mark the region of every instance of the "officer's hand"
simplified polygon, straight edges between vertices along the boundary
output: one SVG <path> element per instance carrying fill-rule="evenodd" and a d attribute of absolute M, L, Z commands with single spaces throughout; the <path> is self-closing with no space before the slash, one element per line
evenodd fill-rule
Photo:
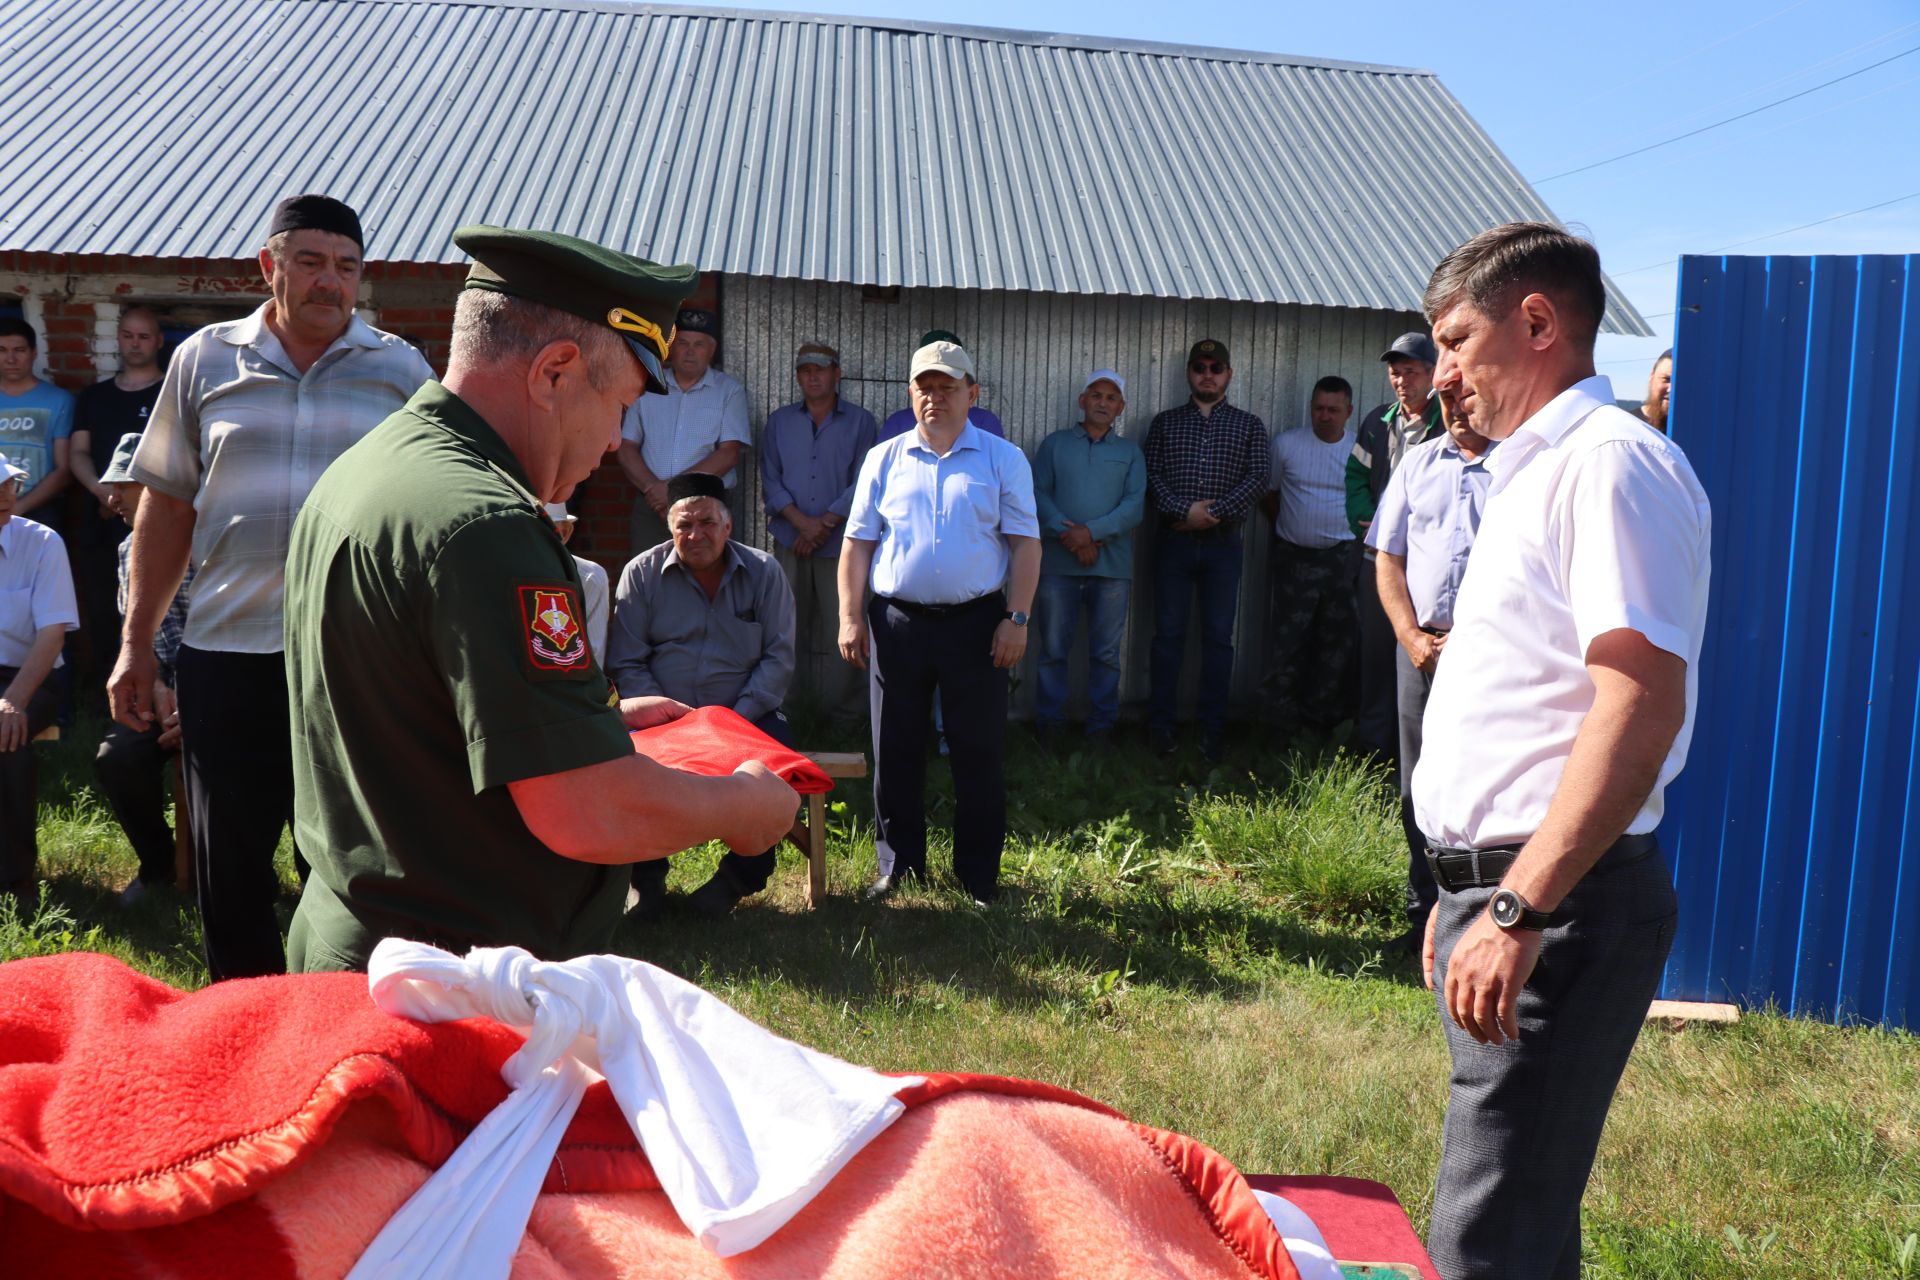
<path fill-rule="evenodd" d="M 9 699 L 0 696 L 0 753 L 11 752 L 25 746 L 29 741 L 27 717 L 25 711 Z"/>
<path fill-rule="evenodd" d="M 131 647 L 123 646 L 108 684 L 111 712 L 115 721 L 135 731 L 145 731 L 155 722 L 154 689 L 157 673 L 157 660 L 149 644 Z"/>
<path fill-rule="evenodd" d="M 157 740 L 157 745 L 164 750 L 172 750 L 180 744 L 182 734 L 176 696 L 172 688 L 164 684 L 155 683 L 155 708 L 162 731 Z"/>
<path fill-rule="evenodd" d="M 1484 911 L 1451 951 L 1445 985 L 1446 1006 L 1455 1023 L 1477 1041 L 1498 1045 L 1518 1037 L 1517 998 L 1537 963 L 1542 934 L 1527 930 L 1502 931 Z"/>
<path fill-rule="evenodd" d="M 1027 644 L 1027 627 L 1018 626 L 1010 619 L 1002 619 L 993 636 L 992 653 L 993 664 L 996 668 L 1007 669 L 1016 666 L 1024 654 Z"/>
<path fill-rule="evenodd" d="M 851 619 L 843 618 L 841 623 L 838 644 L 843 659 L 863 670 L 867 668 L 870 649 L 869 639 L 864 621 L 856 617 Z"/>
<path fill-rule="evenodd" d="M 1435 939 L 1438 911 L 1430 909 L 1427 914 L 1422 951 L 1422 962 L 1425 986 L 1430 991 L 1434 987 Z"/>
<path fill-rule="evenodd" d="M 731 797 L 722 819 L 726 826 L 721 837 L 731 850 L 744 856 L 756 856 L 774 848 L 792 829 L 799 795 L 791 786 L 757 761 L 748 761 L 737 768 L 732 776 L 738 787 L 738 797 Z"/>
<path fill-rule="evenodd" d="M 624 724 L 631 730 L 643 730 L 673 721 L 689 713 L 693 709 L 686 704 L 663 696 L 644 696 L 620 699 L 619 710 Z"/>

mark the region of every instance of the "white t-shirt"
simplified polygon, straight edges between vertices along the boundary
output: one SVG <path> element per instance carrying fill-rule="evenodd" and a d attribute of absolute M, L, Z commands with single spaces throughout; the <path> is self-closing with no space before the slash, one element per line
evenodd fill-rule
<path fill-rule="evenodd" d="M 1541 825 L 1595 691 L 1584 660 L 1595 638 L 1614 629 L 1630 628 L 1687 662 L 1685 718 L 1649 795 L 1626 832 L 1650 833 L 1661 819 L 1664 788 L 1684 765 L 1691 737 L 1709 584 L 1710 514 L 1708 500 L 1683 452 L 1668 439 L 1614 405 L 1609 380 L 1596 376 L 1563 391 L 1488 455 L 1491 491 L 1455 610 L 1454 623 L 1425 712 L 1421 757 L 1411 783 L 1419 829 L 1435 844 L 1471 849 L 1525 841 Z"/>

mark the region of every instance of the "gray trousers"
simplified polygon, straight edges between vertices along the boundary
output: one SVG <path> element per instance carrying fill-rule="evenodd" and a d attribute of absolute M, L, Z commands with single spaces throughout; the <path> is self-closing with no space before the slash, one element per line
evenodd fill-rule
<path fill-rule="evenodd" d="M 1418 828 L 1412 800 L 1412 777 L 1421 753 L 1424 712 L 1434 677 L 1414 666 L 1404 647 L 1395 643 L 1399 737 L 1399 785 L 1403 831 L 1409 848 L 1408 880 L 1405 901 L 1407 920 L 1417 930 L 1422 930 L 1439 892 L 1425 858 L 1426 840 Z"/>
<path fill-rule="evenodd" d="M 788 580 L 795 599 L 796 692 L 802 693 L 835 721 L 849 722 L 864 719 L 868 701 L 865 674 L 841 657 L 838 641 L 839 627 L 838 557 L 796 556 L 790 549 L 775 542 L 774 553 Z"/>
<path fill-rule="evenodd" d="M 1428 1248 L 1444 1280 L 1578 1280 L 1581 1243 L 1580 1206 L 1610 1102 L 1659 982 L 1675 932 L 1677 901 L 1666 859 L 1657 851 L 1636 861 L 1609 866 L 1606 857 L 1568 894 L 1544 936 L 1538 963 L 1518 1000 L 1519 1039 L 1499 1046 L 1479 1044 L 1454 1024 L 1444 1005 L 1446 964 L 1460 937 L 1483 913 L 1493 888 L 1440 893 L 1436 913 L 1436 996 L 1453 1066 Z"/>

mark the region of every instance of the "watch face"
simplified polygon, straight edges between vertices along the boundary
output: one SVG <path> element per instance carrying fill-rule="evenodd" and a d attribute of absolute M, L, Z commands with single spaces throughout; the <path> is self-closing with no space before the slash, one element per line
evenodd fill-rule
<path fill-rule="evenodd" d="M 1509 890 L 1501 890 L 1494 895 L 1490 903 L 1490 912 L 1496 924 L 1503 928 L 1510 928 L 1519 921 L 1522 910 L 1518 895 Z"/>

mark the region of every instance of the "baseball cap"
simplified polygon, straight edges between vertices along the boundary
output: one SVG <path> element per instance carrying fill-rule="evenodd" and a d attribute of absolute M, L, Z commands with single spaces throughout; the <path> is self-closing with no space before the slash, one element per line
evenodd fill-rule
<path fill-rule="evenodd" d="M 1395 356 L 1407 357 L 1432 365 L 1437 364 L 1437 349 L 1431 338 L 1425 334 L 1415 331 L 1400 335 L 1378 359 L 1385 361 Z"/>
<path fill-rule="evenodd" d="M 821 343 L 808 343 L 799 347 L 795 360 L 796 368 L 809 365 L 823 367 L 837 367 L 839 363 L 839 354 L 836 349 Z"/>
<path fill-rule="evenodd" d="M 937 341 L 922 346 L 914 354 L 910 370 L 909 381 L 914 381 L 923 373 L 931 371 L 943 372 L 957 379 L 974 379 L 976 375 L 972 360 L 964 348 L 953 342 Z"/>
<path fill-rule="evenodd" d="M 1212 339 L 1204 339 L 1195 343 L 1190 350 L 1188 360 L 1189 364 L 1198 359 L 1216 360 L 1224 366 L 1231 368 L 1231 359 L 1227 348 L 1224 344 Z"/>
<path fill-rule="evenodd" d="M 133 458 L 142 437 L 139 432 L 125 433 L 117 443 L 110 463 L 99 477 L 100 482 L 106 484 L 135 482 L 131 469 Z"/>
<path fill-rule="evenodd" d="M 1111 381 L 1124 397 L 1125 391 L 1125 380 L 1118 372 L 1110 368 L 1099 368 L 1088 374 L 1083 385 L 1083 389 L 1091 387 L 1096 381 Z"/>

